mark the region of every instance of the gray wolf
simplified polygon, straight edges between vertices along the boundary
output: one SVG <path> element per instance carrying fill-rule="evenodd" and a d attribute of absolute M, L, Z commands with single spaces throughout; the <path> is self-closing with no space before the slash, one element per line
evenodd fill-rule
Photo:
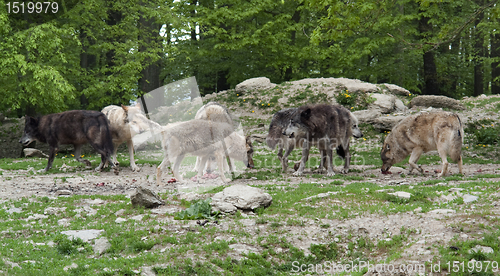
<path fill-rule="evenodd" d="M 351 122 L 352 114 L 345 108 L 338 105 L 318 104 L 316 105 L 308 105 L 299 107 L 282 133 L 290 138 L 295 138 L 303 148 L 301 161 L 298 169 L 293 175 L 298 176 L 302 174 L 309 155 L 310 147 L 313 145 L 317 146 L 321 153 L 321 160 L 320 169 L 327 167 L 327 176 L 334 176 L 332 161 L 332 150 L 337 148 L 337 152 L 345 161 L 344 167 L 341 173 L 348 173 L 350 162 L 349 144 L 350 138 L 353 134 L 352 127 L 354 122 Z"/>
<path fill-rule="evenodd" d="M 117 153 L 118 147 L 126 141 L 130 158 L 130 164 L 132 171 L 138 171 L 141 169 L 135 164 L 134 153 L 134 148 L 132 139 L 135 135 L 143 132 L 151 128 L 160 128 L 161 126 L 155 122 L 150 120 L 142 113 L 140 105 L 138 103 L 135 107 L 120 105 L 122 106 L 111 105 L 104 108 L 101 112 L 105 114 L 109 121 L 110 128 L 114 149 L 112 156 L 113 163 L 117 163 Z"/>
<path fill-rule="evenodd" d="M 90 161 L 82 159 L 80 155 L 82 145 L 89 143 L 101 156 L 101 163 L 95 170 L 100 171 L 105 163 L 110 161 L 115 173 L 118 174 L 118 166 L 111 161 L 110 157 L 113 150 L 113 145 L 108 121 L 106 117 L 102 112 L 82 110 L 75 110 L 59 113 L 51 114 L 36 118 L 26 116 L 24 132 L 19 142 L 25 146 L 36 140 L 49 145 L 49 157 L 47 167 L 41 171 L 47 172 L 52 166 L 53 160 L 60 144 L 72 144 L 75 149 L 74 153 L 76 160 L 90 166 Z"/>
<path fill-rule="evenodd" d="M 453 161 L 458 163 L 459 172 L 462 174 L 462 165 L 461 149 L 464 135 L 462 123 L 458 115 L 452 112 L 438 111 L 440 112 L 421 113 L 407 117 L 397 124 L 387 136 L 384 142 L 381 152 L 381 157 L 383 164 L 381 169 L 383 173 L 387 173 L 391 166 L 403 160 L 411 154 L 409 161 L 410 168 L 409 173 L 416 169 L 423 174 L 423 169 L 416 164 L 422 153 L 433 150 L 437 150 L 442 160 L 442 168 L 440 178 L 446 174 L 448 168 L 447 155 L 449 155 Z"/>
<path fill-rule="evenodd" d="M 228 124 L 233 125 L 234 129 L 238 127 L 238 123 L 226 107 L 216 102 L 209 102 L 200 108 L 195 115 L 195 119 L 199 119 L 208 120 L 215 122 L 227 123 Z M 215 156 L 208 157 L 206 162 L 201 162 L 202 157 L 197 157 L 197 158 L 194 170 L 199 171 L 199 167 L 206 168 L 207 172 L 209 172 L 213 169 L 214 165 Z M 253 156 L 253 148 L 251 140 L 248 136 L 246 142 L 247 151 L 248 165 L 249 168 L 253 168 L 254 164 L 252 156 Z M 224 162 L 224 170 L 229 171 L 228 163 Z"/>
<path fill-rule="evenodd" d="M 243 161 L 248 167 L 247 149 L 244 137 L 234 132 L 234 127 L 230 124 L 206 120 L 194 119 L 189 121 L 176 123 L 167 125 L 162 132 L 162 147 L 164 151 L 164 157 L 162 162 L 157 169 L 157 183 L 160 184 L 162 171 L 166 169 L 173 162 L 172 170 L 174 177 L 182 183 L 183 179 L 179 172 L 179 167 L 186 154 L 198 156 L 202 158 L 201 163 L 204 164 L 210 156 L 215 156 L 220 173 L 220 177 L 225 182 L 229 182 L 224 174 L 223 165 L 225 154 L 228 153 L 229 157 Z M 198 175 L 198 179 L 201 179 L 203 169 L 199 166 Z M 223 149 L 226 144 L 226 150 Z"/>
<path fill-rule="evenodd" d="M 274 114 L 270 124 L 268 134 L 266 138 L 266 142 L 269 148 L 274 149 L 278 144 L 278 158 L 280 159 L 282 166 L 282 171 L 286 172 L 288 164 L 288 157 L 295 147 L 302 147 L 305 140 L 295 137 L 291 138 L 283 133 L 292 118 L 298 113 L 298 108 L 287 108 L 289 109 L 284 109 Z M 358 119 L 350 112 L 347 109 L 343 108 L 343 113 L 345 116 L 347 110 L 349 116 L 352 136 L 356 138 L 364 137 L 358 125 Z M 321 161 L 320 170 L 324 167 L 326 155 L 326 151 L 321 150 Z M 337 147 L 337 153 L 341 156 L 345 156 L 345 153 L 342 147 Z M 283 156 L 283 149 L 287 150 Z M 308 157 L 306 156 L 306 162 Z"/>

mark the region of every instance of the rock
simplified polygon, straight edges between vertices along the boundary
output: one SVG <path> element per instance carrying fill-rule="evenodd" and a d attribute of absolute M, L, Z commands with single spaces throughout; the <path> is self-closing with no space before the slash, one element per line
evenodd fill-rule
<path fill-rule="evenodd" d="M 322 193 L 312 196 L 302 199 L 302 200 L 307 201 L 309 201 L 313 199 L 320 198 L 325 198 L 330 196 L 331 195 L 337 194 L 339 192 L 328 192 L 326 193 Z"/>
<path fill-rule="evenodd" d="M 377 93 L 371 93 L 373 94 L 369 94 L 369 96 L 375 99 L 375 102 L 371 103 L 368 108 L 369 109 L 378 109 L 383 114 L 387 114 L 392 112 L 395 108 L 395 103 L 396 97 L 392 95 L 381 94 Z"/>
<path fill-rule="evenodd" d="M 94 246 L 93 245 L 94 253 L 97 255 L 101 255 L 111 248 L 111 245 L 107 238 L 103 237 L 96 240 Z"/>
<path fill-rule="evenodd" d="M 352 112 L 353 115 L 358 119 L 359 123 L 368 123 L 370 124 L 374 122 L 376 118 L 380 117 L 382 114 L 380 110 L 376 109 L 369 109 L 365 110 L 361 110 Z"/>
<path fill-rule="evenodd" d="M 413 211 L 414 213 L 418 213 L 422 212 L 422 207 L 417 207 L 419 208 L 415 208 Z"/>
<path fill-rule="evenodd" d="M 68 219 L 64 218 L 57 221 L 57 223 L 58 225 L 66 227 L 70 225 L 70 223 Z"/>
<path fill-rule="evenodd" d="M 10 214 L 17 213 L 22 213 L 22 208 L 11 207 L 12 208 L 10 208 L 7 210 L 5 211 Z"/>
<path fill-rule="evenodd" d="M 139 275 L 144 276 L 156 276 L 156 274 L 153 269 L 153 267 L 151 267 L 147 266 L 149 267 L 141 267 L 141 274 Z"/>
<path fill-rule="evenodd" d="M 69 269 L 74 269 L 78 268 L 78 265 L 75 263 L 70 264 L 72 265 L 66 266 L 62 269 L 65 271 L 71 270 Z"/>
<path fill-rule="evenodd" d="M 456 211 L 451 209 L 437 209 L 430 211 L 427 213 L 434 214 L 441 214 L 456 213 Z"/>
<path fill-rule="evenodd" d="M 213 196 L 211 204 L 215 210 L 219 208 L 218 206 L 222 203 L 229 203 L 239 209 L 246 210 L 253 210 L 260 207 L 266 207 L 270 205 L 272 201 L 272 197 L 268 193 L 264 193 L 261 189 L 240 184 L 236 184 L 226 188 L 221 192 L 218 193 Z M 227 208 L 225 204 L 220 208 Z"/>
<path fill-rule="evenodd" d="M 383 90 L 386 90 L 391 93 L 395 95 L 405 96 L 409 96 L 410 95 L 410 91 L 406 89 L 396 85 L 392 84 L 385 83 L 378 86 Z"/>
<path fill-rule="evenodd" d="M 414 106 L 419 106 L 439 108 L 448 108 L 458 110 L 466 110 L 466 107 L 459 101 L 445 96 L 427 95 L 421 95 L 423 96 L 418 96 L 412 99 L 409 105 L 410 109 Z"/>
<path fill-rule="evenodd" d="M 157 194 L 150 190 L 146 188 L 139 186 L 131 196 L 130 196 L 132 204 L 135 207 L 139 206 L 143 206 L 146 208 L 153 208 L 157 207 L 161 205 L 165 205 L 165 203 Z"/>
<path fill-rule="evenodd" d="M 31 148 L 26 148 L 22 150 L 25 156 L 26 157 L 35 157 L 48 158 L 49 156 L 45 154 L 41 151 L 37 149 Z"/>
<path fill-rule="evenodd" d="M 69 190 L 59 190 L 55 192 L 55 195 L 58 196 L 68 196 L 73 194 L 73 192 Z"/>
<path fill-rule="evenodd" d="M 461 188 L 451 188 L 447 191 L 451 193 L 457 192 L 457 193 L 462 191 L 465 189 Z"/>
<path fill-rule="evenodd" d="M 240 254 L 248 254 L 251 252 L 255 253 L 259 253 L 260 250 L 259 250 L 255 247 L 249 245 L 236 243 L 238 244 L 232 244 L 228 247 L 234 250 Z"/>
<path fill-rule="evenodd" d="M 247 91 L 252 90 L 262 90 L 274 88 L 276 84 L 270 82 L 270 79 L 266 77 L 257 77 L 259 78 L 254 78 L 248 79 L 240 83 L 235 86 L 235 91 L 239 93 L 243 94 Z"/>
<path fill-rule="evenodd" d="M 476 253 L 480 251 L 485 254 L 493 254 L 494 252 L 494 250 L 490 247 L 483 246 L 479 245 L 476 245 L 475 247 L 469 250 L 469 254 Z"/>
<path fill-rule="evenodd" d="M 397 197 L 406 199 L 410 199 L 411 195 L 411 193 L 400 191 L 392 193 L 388 193 L 388 195 L 393 195 Z"/>
<path fill-rule="evenodd" d="M 268 134 L 251 134 L 250 136 L 253 142 L 254 141 L 261 143 L 264 143 L 266 139 L 267 135 Z M 267 131 L 268 127 L 266 130 Z"/>
<path fill-rule="evenodd" d="M 475 201 L 479 198 L 477 196 L 469 195 L 470 194 L 467 194 L 463 195 L 463 202 L 466 203 L 470 203 Z"/>
<path fill-rule="evenodd" d="M 234 213 L 238 210 L 237 209 L 233 204 L 226 202 L 218 202 L 216 205 L 212 205 L 212 206 L 214 209 L 214 211 L 219 211 L 225 213 Z"/>
<path fill-rule="evenodd" d="M 137 215 L 130 218 L 131 219 L 137 221 L 142 221 L 142 220 L 144 216 L 145 215 Z"/>
<path fill-rule="evenodd" d="M 397 116 L 389 115 L 387 116 L 383 116 L 376 118 L 373 122 L 373 127 L 378 130 L 381 131 L 389 131 L 393 129 L 393 127 L 406 117 L 407 116 Z"/>
<path fill-rule="evenodd" d="M 105 230 L 88 229 L 90 230 L 73 230 L 63 231 L 60 233 L 66 235 L 69 237 L 73 239 L 75 239 L 80 238 L 82 241 L 87 242 L 96 238 Z"/>
<path fill-rule="evenodd" d="M 35 215 L 29 216 L 30 217 L 26 218 L 26 221 L 34 220 L 38 220 L 45 219 L 49 217 L 48 215 L 37 214 L 33 214 Z"/>
<path fill-rule="evenodd" d="M 406 113 L 408 110 L 408 109 L 400 99 L 396 99 L 395 101 L 394 108 L 395 109 L 394 112 L 402 113 Z"/>
<path fill-rule="evenodd" d="M 115 218 L 115 223 L 120 224 L 128 220 L 125 219 L 120 217 L 116 219 Z"/>

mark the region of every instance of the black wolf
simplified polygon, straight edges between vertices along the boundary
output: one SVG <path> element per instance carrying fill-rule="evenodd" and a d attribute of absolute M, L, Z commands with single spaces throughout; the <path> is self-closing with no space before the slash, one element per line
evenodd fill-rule
<path fill-rule="evenodd" d="M 362 137 L 362 133 L 353 133 L 353 126 L 357 126 L 357 121 L 350 111 L 343 107 L 338 105 L 319 104 L 317 105 L 308 105 L 300 107 L 294 113 L 282 134 L 299 141 L 303 149 L 300 165 L 294 175 L 298 176 L 302 174 L 312 145 L 316 145 L 322 154 L 320 169 L 326 164 L 327 172 L 328 176 L 334 176 L 332 161 L 332 155 L 333 149 L 336 149 L 338 154 L 344 158 L 345 162 L 342 172 L 347 173 L 349 169 L 350 161 L 349 144 L 351 136 Z"/>
<path fill-rule="evenodd" d="M 110 157 L 113 152 L 113 145 L 109 127 L 109 123 L 106 117 L 103 113 L 96 111 L 74 110 L 60 113 L 51 114 L 36 118 L 27 116 L 26 119 L 24 132 L 19 142 L 26 146 L 34 140 L 49 144 L 49 160 L 46 168 L 41 171 L 47 172 L 52 166 L 53 160 L 60 144 L 72 144 L 75 149 L 74 155 L 77 161 L 84 163 L 88 166 L 91 165 L 90 161 L 82 159 L 80 155 L 82 145 L 89 143 L 101 156 L 101 162 L 95 171 L 100 171 L 107 160 L 112 164 L 115 174 L 118 174 L 118 167 L 111 161 Z"/>

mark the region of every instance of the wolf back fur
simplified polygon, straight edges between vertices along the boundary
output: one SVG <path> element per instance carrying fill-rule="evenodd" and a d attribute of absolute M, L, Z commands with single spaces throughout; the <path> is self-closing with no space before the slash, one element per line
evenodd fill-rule
<path fill-rule="evenodd" d="M 462 123 L 458 115 L 452 112 L 438 111 L 439 112 L 422 113 L 410 116 L 404 119 L 396 125 L 385 139 L 381 152 L 381 158 L 383 162 L 381 172 L 386 173 L 392 165 L 401 161 L 411 153 L 409 161 L 410 167 L 410 174 L 415 168 L 423 174 L 423 169 L 415 164 L 423 153 L 434 150 L 437 150 L 442 160 L 442 168 L 440 177 L 445 176 L 448 168 L 447 155 L 449 155 L 453 161 L 458 163 L 459 173 L 462 174 L 462 167 L 463 163 L 461 155 L 461 149 L 464 135 Z"/>
<path fill-rule="evenodd" d="M 298 110 L 297 108 L 287 108 L 289 109 L 284 109 L 274 114 L 270 124 L 269 131 L 266 138 L 266 142 L 270 149 L 274 149 L 278 144 L 278 157 L 281 162 L 283 172 L 286 172 L 288 164 L 288 157 L 295 147 L 302 147 L 303 139 L 291 138 L 283 134 L 284 131 L 287 127 L 290 121 L 296 114 Z M 349 114 L 352 135 L 356 138 L 364 137 L 358 126 L 358 120 L 352 113 L 345 109 Z M 321 150 L 321 162 L 320 169 L 324 168 L 324 163 L 326 156 L 326 152 Z M 346 153 L 342 147 L 337 147 L 337 154 L 344 158 Z M 285 153 L 283 156 L 283 149 L 285 149 Z"/>
<path fill-rule="evenodd" d="M 80 155 L 82 145 L 89 143 L 101 156 L 101 164 L 95 169 L 99 172 L 107 161 L 111 161 L 110 157 L 113 150 L 113 145 L 108 121 L 106 117 L 103 113 L 97 111 L 79 110 L 73 110 L 60 113 L 51 114 L 36 118 L 27 116 L 26 119 L 24 132 L 19 142 L 26 146 L 33 141 L 37 141 L 49 144 L 49 157 L 47 166 L 43 171 L 47 172 L 52 166 L 55 155 L 60 144 L 72 144 L 75 149 L 74 153 L 76 160 L 90 166 L 91 164 L 89 160 L 82 159 Z M 111 162 L 115 174 L 118 174 L 118 166 Z"/>
<path fill-rule="evenodd" d="M 121 106 L 111 105 L 104 108 L 101 112 L 105 114 L 109 121 L 114 149 L 112 156 L 113 163 L 117 163 L 117 150 L 120 145 L 126 142 L 128 148 L 130 159 L 130 164 L 132 171 L 138 171 L 141 169 L 135 164 L 134 153 L 134 148 L 132 139 L 135 135 L 143 132 L 150 128 L 160 128 L 160 125 L 155 122 L 150 120 L 143 114 L 139 104 L 133 107 L 129 106 Z"/>
<path fill-rule="evenodd" d="M 215 156 L 220 172 L 220 176 L 224 183 L 228 181 L 224 175 L 223 164 L 225 154 L 222 141 L 227 145 L 227 151 L 230 157 L 247 163 L 247 150 L 244 137 L 234 132 L 233 126 L 231 124 L 195 119 L 190 121 L 171 124 L 164 128 L 162 132 L 162 147 L 164 151 L 164 157 L 162 162 L 157 169 L 157 183 L 160 184 L 162 172 L 173 162 L 172 170 L 175 178 L 182 183 L 183 179 L 179 172 L 179 168 L 184 156 L 188 153 L 202 158 L 202 163 L 206 162 L 209 156 Z M 198 180 L 202 176 L 203 167 L 199 167 L 198 174 Z"/>

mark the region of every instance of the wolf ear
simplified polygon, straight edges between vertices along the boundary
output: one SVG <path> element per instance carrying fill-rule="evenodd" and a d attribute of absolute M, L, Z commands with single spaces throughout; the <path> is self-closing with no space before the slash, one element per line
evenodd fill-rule
<path fill-rule="evenodd" d="M 311 115 L 311 110 L 312 109 L 308 108 L 307 109 L 301 112 L 301 117 L 307 119 L 309 119 Z"/>
<path fill-rule="evenodd" d="M 128 111 L 128 108 L 130 107 L 126 106 L 125 106 L 122 104 L 121 106 L 123 110 Z"/>
<path fill-rule="evenodd" d="M 26 123 L 30 125 L 34 126 L 38 125 L 38 119 L 33 117 L 29 116 L 26 115 Z"/>

